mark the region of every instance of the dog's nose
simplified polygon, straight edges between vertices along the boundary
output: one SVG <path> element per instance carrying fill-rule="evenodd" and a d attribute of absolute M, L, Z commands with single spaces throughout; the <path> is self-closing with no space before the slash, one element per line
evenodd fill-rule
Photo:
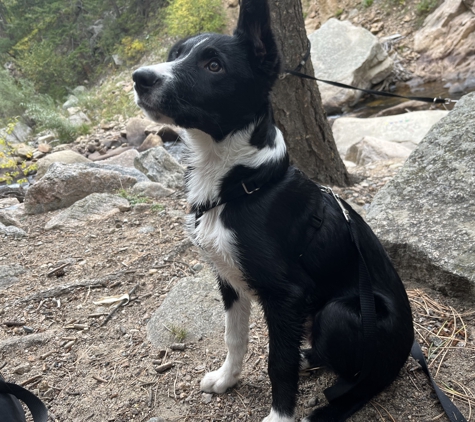
<path fill-rule="evenodd" d="M 133 80 L 135 83 L 135 89 L 140 93 L 144 92 L 148 90 L 152 87 L 158 84 L 161 80 L 160 76 L 156 73 L 149 69 L 145 68 L 140 68 L 134 72 L 132 76 Z"/>

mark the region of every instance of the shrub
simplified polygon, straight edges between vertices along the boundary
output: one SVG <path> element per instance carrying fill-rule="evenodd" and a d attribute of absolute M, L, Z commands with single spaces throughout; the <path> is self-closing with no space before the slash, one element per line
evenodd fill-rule
<path fill-rule="evenodd" d="M 127 64 L 131 64 L 137 62 L 144 54 L 146 50 L 145 43 L 141 41 L 128 36 L 123 38 L 119 49 L 119 54 L 121 58 L 125 60 Z"/>
<path fill-rule="evenodd" d="M 363 0 L 362 3 L 364 7 L 368 7 L 372 6 L 373 2 L 373 0 Z"/>
<path fill-rule="evenodd" d="M 205 32 L 221 32 L 225 25 L 225 19 L 222 7 L 221 0 L 171 0 L 166 12 L 165 19 L 165 24 L 170 35 L 183 36 L 187 36 Z"/>
<path fill-rule="evenodd" d="M 26 178 L 20 176 L 25 176 L 37 170 L 37 163 L 28 163 L 24 160 L 19 166 L 14 156 L 15 147 L 0 135 L 0 183 L 5 183 L 9 184 L 13 182 L 22 184 L 27 182 Z M 7 128 L 7 133 L 11 133 L 16 122 L 17 121 L 11 121 Z"/>

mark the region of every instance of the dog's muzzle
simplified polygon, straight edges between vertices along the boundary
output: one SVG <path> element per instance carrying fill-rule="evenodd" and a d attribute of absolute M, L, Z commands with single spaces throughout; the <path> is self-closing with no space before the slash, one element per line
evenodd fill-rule
<path fill-rule="evenodd" d="M 135 83 L 135 89 L 139 95 L 147 92 L 153 87 L 159 86 L 162 82 L 162 78 L 156 73 L 149 69 L 145 68 L 140 68 L 134 72 L 132 76 L 133 80 Z"/>

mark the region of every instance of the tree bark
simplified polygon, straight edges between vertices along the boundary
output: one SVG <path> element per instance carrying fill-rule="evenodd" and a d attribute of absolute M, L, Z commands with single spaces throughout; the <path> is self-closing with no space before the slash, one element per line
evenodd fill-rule
<path fill-rule="evenodd" d="M 283 133 L 288 149 L 291 161 L 295 165 L 313 180 L 325 184 L 345 186 L 350 183 L 349 176 L 337 150 L 331 130 L 322 105 L 318 87 L 316 82 L 289 75 L 283 79 L 278 80 L 273 89 L 272 101 L 276 123 Z M 273 32 L 281 51 L 284 68 L 294 69 L 302 59 L 308 48 L 307 39 L 300 0 L 269 0 Z M 314 77 L 313 66 L 310 57 L 300 71 Z"/>

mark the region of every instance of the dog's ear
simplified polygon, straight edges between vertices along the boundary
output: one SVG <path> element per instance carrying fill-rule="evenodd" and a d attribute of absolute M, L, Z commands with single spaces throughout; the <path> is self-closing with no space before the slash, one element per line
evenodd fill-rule
<path fill-rule="evenodd" d="M 274 38 L 271 28 L 271 22 L 269 8 L 267 0 L 241 0 L 240 12 L 237 27 L 234 33 L 237 37 L 251 42 L 255 55 L 266 71 L 280 73 L 280 58 L 279 51 Z"/>

